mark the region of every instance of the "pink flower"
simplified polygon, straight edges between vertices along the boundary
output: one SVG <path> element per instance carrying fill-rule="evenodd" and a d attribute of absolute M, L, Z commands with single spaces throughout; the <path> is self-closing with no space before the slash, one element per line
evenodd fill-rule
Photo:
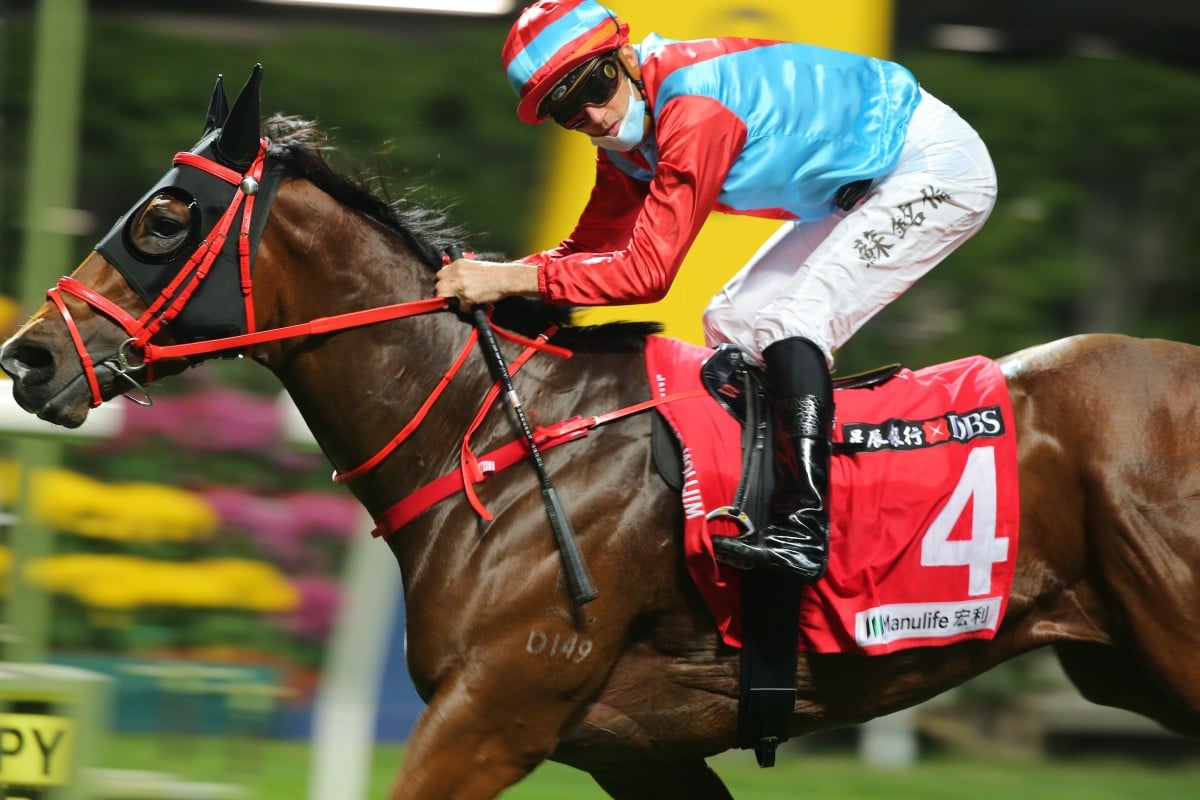
<path fill-rule="evenodd" d="M 298 638 L 317 643 L 324 642 L 335 623 L 338 607 L 341 600 L 340 588 L 334 580 L 320 576 L 310 575 L 298 578 L 292 581 L 293 588 L 300 594 L 300 603 L 296 609 L 281 616 L 281 627 Z"/>
<path fill-rule="evenodd" d="M 357 502 L 350 496 L 333 492 L 297 492 L 279 495 L 261 496 L 237 488 L 215 488 L 201 491 L 201 495 L 216 511 L 222 529 L 240 532 L 249 536 L 264 556 L 292 571 L 328 568 L 328 548 L 324 546 L 331 540 L 340 544 L 353 535 L 366 535 L 369 527 Z"/>
<path fill-rule="evenodd" d="M 115 442 L 129 448 L 153 438 L 164 438 L 189 449 L 204 452 L 259 452 L 280 445 L 283 437 L 283 420 L 275 398 L 260 396 L 224 387 L 213 387 L 176 395 L 155 394 L 154 405 L 125 414 L 122 434 Z"/>

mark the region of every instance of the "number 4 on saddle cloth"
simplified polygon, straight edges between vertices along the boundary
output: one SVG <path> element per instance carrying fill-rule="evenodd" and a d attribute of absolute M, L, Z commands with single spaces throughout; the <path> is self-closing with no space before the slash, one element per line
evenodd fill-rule
<path fill-rule="evenodd" d="M 1016 562 L 1019 514 L 1015 432 L 1009 395 L 999 367 L 988 358 L 972 357 L 915 371 L 897 369 L 892 376 L 859 388 L 837 388 L 829 496 L 831 535 L 829 568 L 825 578 L 801 592 L 798 649 L 826 653 L 882 653 L 994 636 L 1005 610 Z M 687 567 L 727 644 L 741 646 L 742 573 L 714 559 L 710 537 L 741 534 L 747 524 L 765 527 L 765 521 L 739 520 L 721 507 L 736 505 L 746 449 L 741 425 L 726 401 L 742 390 L 733 379 L 714 393 L 722 403 L 705 396 L 671 402 L 658 408 L 681 445 L 683 459 L 681 495 L 686 522 L 684 548 Z M 715 351 L 653 336 L 647 342 L 646 360 L 651 391 L 656 397 L 700 388 L 703 362 L 731 357 L 724 347 Z"/>

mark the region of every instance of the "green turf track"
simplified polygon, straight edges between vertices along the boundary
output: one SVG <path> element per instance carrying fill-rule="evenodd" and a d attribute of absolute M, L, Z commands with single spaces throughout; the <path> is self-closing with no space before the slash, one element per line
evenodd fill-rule
<path fill-rule="evenodd" d="M 785 750 L 774 769 L 760 770 L 750 754 L 733 751 L 711 761 L 738 800 L 983 800 L 1142 800 L 1200 800 L 1200 757 L 1153 761 L 1112 756 L 1052 760 L 966 759 L 941 756 L 922 757 L 915 766 L 904 769 L 870 768 L 850 754 L 811 754 Z M 167 736 L 163 737 L 114 737 L 105 745 L 104 766 L 171 772 L 192 781 L 222 781 L 245 786 L 252 800 L 302 800 L 307 797 L 309 747 L 303 742 L 250 741 Z M 507 800 L 600 800 L 606 797 L 587 776 L 567 767 L 549 763 L 501 796 Z M 384 798 L 403 750 L 396 746 L 378 746 L 372 756 L 371 798 Z"/>

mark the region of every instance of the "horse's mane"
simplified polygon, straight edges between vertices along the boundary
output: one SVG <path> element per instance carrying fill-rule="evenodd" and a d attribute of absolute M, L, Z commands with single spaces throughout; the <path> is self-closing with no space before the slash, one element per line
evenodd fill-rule
<path fill-rule="evenodd" d="M 467 239 L 467 231 L 450 221 L 447 209 L 415 202 L 411 191 L 396 197 L 390 196 L 389 185 L 381 176 L 364 179 L 351 178 L 332 165 L 324 155 L 334 149 L 315 122 L 294 116 L 276 115 L 267 120 L 265 132 L 272 144 L 270 155 L 272 163 L 282 164 L 288 174 L 305 178 L 338 201 L 399 234 L 414 254 L 433 272 L 441 266 L 441 254 L 454 245 L 462 245 Z M 620 322 L 586 326 L 574 323 L 572 309 L 523 298 L 510 298 L 495 304 L 494 317 L 496 324 L 529 336 L 540 334 L 551 325 L 560 326 L 554 342 L 573 347 L 631 348 L 640 350 L 644 337 L 662 331 L 660 323 L 644 322 Z"/>

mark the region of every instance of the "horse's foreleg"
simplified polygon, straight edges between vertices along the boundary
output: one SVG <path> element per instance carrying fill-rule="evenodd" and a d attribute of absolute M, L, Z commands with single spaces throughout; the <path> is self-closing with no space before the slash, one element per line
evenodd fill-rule
<path fill-rule="evenodd" d="M 407 745 L 403 767 L 389 795 L 390 800 L 483 800 L 493 798 L 518 781 L 544 761 L 557 743 L 561 730 L 579 703 L 568 696 L 538 691 L 537 682 L 505 680 L 499 668 L 485 676 L 461 674 L 438 689 L 418 721 Z"/>
<path fill-rule="evenodd" d="M 471 665 L 443 677 L 409 738 L 402 769 L 391 792 L 390 800 L 481 800 L 492 798 L 525 776 L 549 756 L 573 716 L 582 714 L 583 699 L 593 692 L 605 673 L 577 663 L 570 666 L 545 661 L 541 669 L 525 661 L 505 662 L 505 647 L 474 651 Z M 589 641 L 583 655 L 594 655 Z M 584 660 L 577 649 L 574 657 Z"/>
<path fill-rule="evenodd" d="M 668 763 L 653 761 L 637 765 L 629 764 L 610 770 L 595 770 L 592 774 L 597 783 L 616 800 L 732 800 L 732 796 L 720 778 L 703 759 L 698 758 Z"/>

